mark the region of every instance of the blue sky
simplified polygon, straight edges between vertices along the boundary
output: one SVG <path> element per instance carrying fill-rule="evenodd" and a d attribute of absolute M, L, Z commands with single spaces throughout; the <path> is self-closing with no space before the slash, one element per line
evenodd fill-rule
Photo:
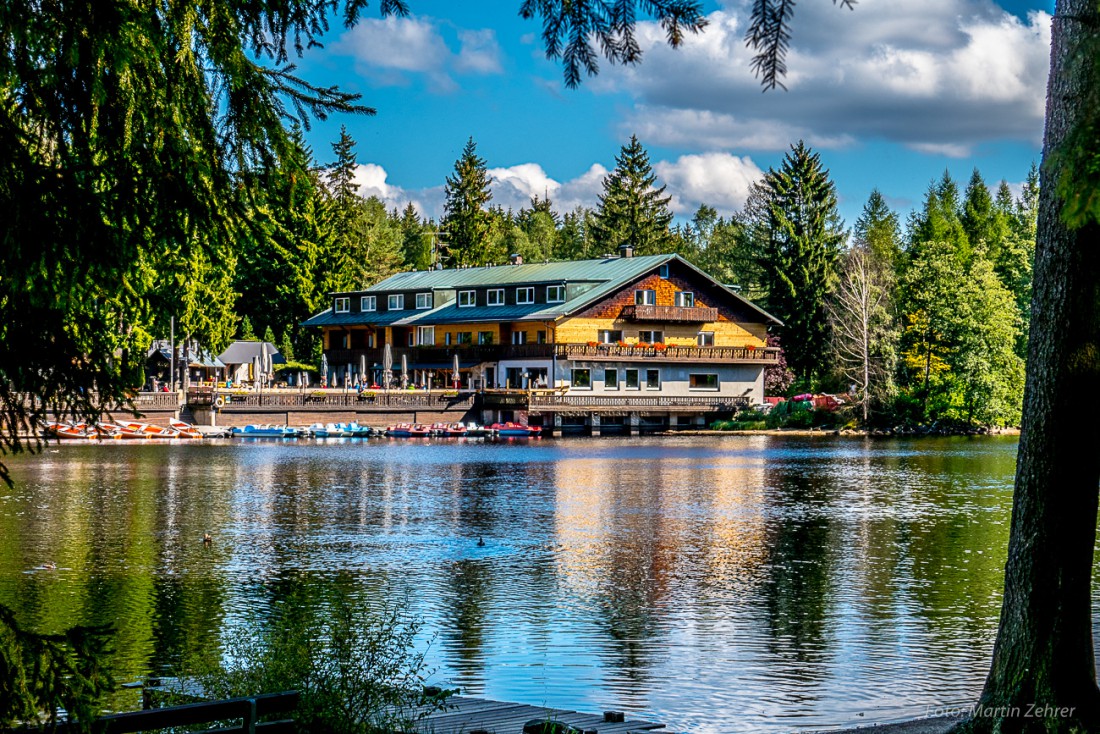
<path fill-rule="evenodd" d="M 680 217 L 688 217 L 702 201 L 728 214 L 740 208 L 750 183 L 781 160 L 790 143 L 802 138 L 818 151 L 837 185 L 842 215 L 850 226 L 874 186 L 903 214 L 918 205 L 929 182 L 947 169 L 964 184 L 976 166 L 992 186 L 1004 178 L 1016 187 L 1039 156 L 1052 3 L 1031 4 L 1018 0 L 998 5 L 989 0 L 861 0 L 851 12 L 824 0 L 798 4 L 786 90 L 762 93 L 750 70 L 743 40 L 748 3 L 705 3 L 710 26 L 678 50 L 667 49 L 656 26 L 643 22 L 638 31 L 647 55 L 633 68 L 603 66 L 600 75 L 572 91 L 563 86 L 560 66 L 545 59 L 536 22 L 518 18 L 519 0 L 468 3 L 410 0 L 411 17 L 382 19 L 368 11 L 355 29 L 332 28 L 323 49 L 311 49 L 299 63 L 301 74 L 312 82 L 358 92 L 379 112 L 375 117 L 339 116 L 315 125 L 307 137 L 320 161 L 328 160 L 341 123 L 358 142 L 360 193 L 378 196 L 395 207 L 412 200 L 423 213 L 437 217 L 441 210 L 442 186 L 470 135 L 494 175 L 494 202 L 518 208 L 533 194 L 549 193 L 559 210 L 596 203 L 602 179 L 622 144 L 635 132 L 646 147 Z"/>

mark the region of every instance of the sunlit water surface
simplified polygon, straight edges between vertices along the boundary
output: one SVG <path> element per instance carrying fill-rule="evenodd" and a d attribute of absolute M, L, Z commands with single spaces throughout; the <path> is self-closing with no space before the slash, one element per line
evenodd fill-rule
<path fill-rule="evenodd" d="M 406 598 L 422 620 L 436 682 L 497 699 L 597 711 L 616 708 L 666 723 L 673 732 L 785 731 L 896 720 L 971 701 L 985 676 L 998 616 L 1016 446 L 1013 438 L 876 440 L 751 437 L 550 440 L 507 444 L 377 441 L 211 443 L 191 446 L 63 446 L 13 462 L 17 485 L 0 489 L 0 602 L 15 608 L 23 622 L 53 631 L 79 622 L 115 624 L 120 680 L 168 669 L 195 650 L 210 649 L 287 598 L 320 597 L 336 586 L 364 602 Z"/>

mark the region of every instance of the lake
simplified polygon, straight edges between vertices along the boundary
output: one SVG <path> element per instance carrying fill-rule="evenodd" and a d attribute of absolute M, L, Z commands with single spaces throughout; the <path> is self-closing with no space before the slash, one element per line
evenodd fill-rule
<path fill-rule="evenodd" d="M 15 489 L 0 486 L 0 602 L 15 609 L 22 622 L 52 632 L 77 623 L 113 623 L 118 629 L 117 662 L 121 682 L 168 669 L 195 650 L 213 649 L 242 626 L 259 624 L 275 605 L 340 588 L 363 600 L 406 599 L 423 624 L 435 682 L 496 699 L 596 711 L 618 709 L 667 724 L 672 732 L 786 731 L 897 720 L 973 701 L 985 676 L 999 612 L 1016 447 L 1015 437 L 875 439 L 732 436 L 536 440 L 529 443 L 370 440 L 207 442 L 200 445 L 65 445 L 13 461 Z"/>

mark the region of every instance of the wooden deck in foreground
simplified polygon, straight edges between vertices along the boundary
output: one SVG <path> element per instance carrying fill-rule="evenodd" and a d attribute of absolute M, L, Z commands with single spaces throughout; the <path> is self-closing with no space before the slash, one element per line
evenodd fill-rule
<path fill-rule="evenodd" d="M 616 723 L 605 721 L 603 715 L 589 714 L 566 710 L 503 702 L 464 696 L 454 696 L 448 700 L 449 705 L 446 710 L 434 713 L 419 722 L 417 730 L 419 734 L 471 734 L 477 731 L 483 731 L 489 734 L 522 734 L 524 724 L 533 719 L 561 721 L 583 731 L 601 734 L 628 734 L 632 732 L 645 732 L 664 728 L 664 724 L 628 719 Z"/>

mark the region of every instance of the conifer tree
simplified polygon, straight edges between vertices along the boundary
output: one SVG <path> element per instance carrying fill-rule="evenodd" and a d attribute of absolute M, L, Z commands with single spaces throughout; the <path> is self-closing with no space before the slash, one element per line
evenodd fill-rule
<path fill-rule="evenodd" d="M 490 239 L 491 219 L 486 208 L 492 197 L 490 189 L 490 179 L 484 159 L 477 155 L 474 139 L 470 137 L 455 165 L 454 174 L 446 179 L 444 213 L 441 225 L 453 265 L 470 266 L 485 265 L 499 262 L 503 255 Z"/>
<path fill-rule="evenodd" d="M 928 242 L 947 242 L 953 247 L 961 264 L 968 263 L 970 255 L 970 245 L 959 215 L 960 209 L 958 187 L 950 175 L 949 171 L 945 170 L 940 180 L 929 185 L 922 210 L 913 214 L 909 223 L 910 249 Z"/>
<path fill-rule="evenodd" d="M 432 235 L 428 233 L 426 229 L 435 229 L 428 223 L 422 223 L 414 206 L 410 201 L 401 214 L 400 223 L 402 238 L 402 258 L 406 266 L 414 270 L 425 270 L 431 267 L 432 247 Z"/>
<path fill-rule="evenodd" d="M 629 143 L 623 146 L 616 160 L 616 168 L 603 180 L 603 193 L 600 197 L 594 221 L 594 239 L 598 249 L 608 253 L 615 253 L 621 245 L 633 245 L 635 254 L 658 254 L 671 250 L 673 237 L 670 228 L 673 216 L 668 207 L 671 197 L 664 195 L 665 186 L 656 187 L 656 176 L 652 170 L 647 153 L 636 136 L 632 136 Z"/>
<path fill-rule="evenodd" d="M 886 264 L 895 271 L 901 261 L 900 228 L 898 215 L 890 209 L 881 192 L 877 188 L 872 190 L 859 218 L 855 222 L 853 234 L 857 243 L 861 243 L 870 250 L 878 261 Z"/>
<path fill-rule="evenodd" d="M 971 248 L 981 248 L 985 256 L 995 261 L 998 257 L 1008 232 L 1009 222 L 990 194 L 987 186 L 979 171 L 975 168 L 966 190 L 962 207 L 961 222 Z"/>
<path fill-rule="evenodd" d="M 811 378 L 822 372 L 827 360 L 829 329 L 826 302 L 836 282 L 836 268 L 844 236 L 838 214 L 835 187 L 817 155 L 800 140 L 785 156 L 780 169 L 769 169 L 762 182 L 760 215 L 763 219 L 755 223 L 754 231 L 764 239 L 759 243 L 760 263 L 768 310 L 784 323 L 779 329 L 790 366 L 800 377 Z"/>

